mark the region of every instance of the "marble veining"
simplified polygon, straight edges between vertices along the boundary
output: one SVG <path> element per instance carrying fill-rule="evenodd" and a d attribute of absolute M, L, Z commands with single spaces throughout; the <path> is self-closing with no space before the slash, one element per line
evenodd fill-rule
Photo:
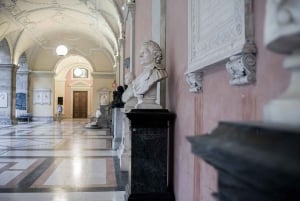
<path fill-rule="evenodd" d="M 22 124 L 11 126 L 1 126 L 0 135 L 0 200 L 13 201 L 84 201 L 124 201 L 124 196 L 125 184 L 127 183 L 128 177 L 127 173 L 120 171 L 119 162 L 116 151 L 112 150 L 112 137 L 109 130 L 93 129 L 85 129 L 86 120 L 64 120 L 60 124 L 55 122 L 52 123 L 32 122 L 28 124 Z"/>

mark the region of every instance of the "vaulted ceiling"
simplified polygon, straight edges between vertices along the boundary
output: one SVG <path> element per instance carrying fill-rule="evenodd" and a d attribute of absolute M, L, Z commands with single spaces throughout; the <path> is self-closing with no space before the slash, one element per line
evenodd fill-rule
<path fill-rule="evenodd" d="M 28 62 L 29 68 L 33 70 L 53 70 L 55 66 L 62 58 L 55 55 L 55 50 L 58 45 L 63 44 L 69 48 L 68 56 L 78 56 L 83 57 L 90 62 L 93 67 L 96 71 L 112 71 L 118 57 L 120 48 L 119 39 L 123 37 L 123 17 L 121 9 L 124 0 L 0 0 L 0 41 L 5 38 L 8 42 L 11 50 L 12 59 L 12 63 L 17 64 L 20 56 L 25 52 Z"/>

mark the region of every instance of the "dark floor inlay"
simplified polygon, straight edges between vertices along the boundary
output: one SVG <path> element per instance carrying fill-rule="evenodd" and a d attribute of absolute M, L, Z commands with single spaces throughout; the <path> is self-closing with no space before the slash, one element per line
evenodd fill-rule
<path fill-rule="evenodd" d="M 38 179 L 49 166 L 54 162 L 54 158 L 48 158 L 42 163 L 23 179 L 17 186 L 19 188 L 24 189 L 28 188 L 34 183 L 36 179 Z"/>

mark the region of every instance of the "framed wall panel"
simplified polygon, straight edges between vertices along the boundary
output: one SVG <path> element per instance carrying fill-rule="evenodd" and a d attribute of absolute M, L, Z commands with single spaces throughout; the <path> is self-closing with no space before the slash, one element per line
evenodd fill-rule
<path fill-rule="evenodd" d="M 7 108 L 8 106 L 8 102 L 7 93 L 5 92 L 0 92 L 0 108 Z"/>
<path fill-rule="evenodd" d="M 189 17 L 188 22 L 189 26 L 188 65 L 187 73 L 189 73 L 201 70 L 209 66 L 219 62 L 225 61 L 232 56 L 240 54 L 245 52 L 250 53 L 256 52 L 254 41 L 253 16 L 252 0 L 189 0 Z"/>

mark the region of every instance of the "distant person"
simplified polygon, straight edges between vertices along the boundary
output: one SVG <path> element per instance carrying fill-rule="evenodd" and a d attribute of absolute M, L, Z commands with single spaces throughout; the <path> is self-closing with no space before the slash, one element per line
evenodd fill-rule
<path fill-rule="evenodd" d="M 58 104 L 57 107 L 57 118 L 58 122 L 61 122 L 63 109 L 62 105 Z"/>

